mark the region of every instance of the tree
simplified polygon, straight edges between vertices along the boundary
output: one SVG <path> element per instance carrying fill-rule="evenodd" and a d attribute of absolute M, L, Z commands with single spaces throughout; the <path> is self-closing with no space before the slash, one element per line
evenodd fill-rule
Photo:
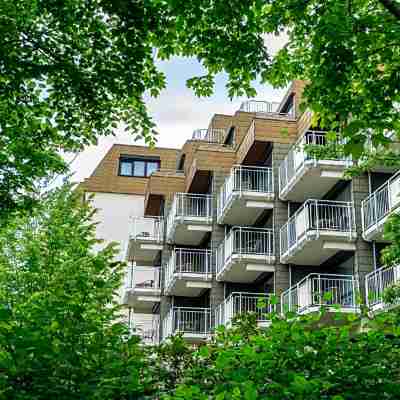
<path fill-rule="evenodd" d="M 244 318 L 246 325 L 240 325 L 235 329 L 227 330 L 221 327 L 215 341 L 199 348 L 193 355 L 191 361 L 187 363 L 184 375 L 173 392 L 163 396 L 167 400 L 199 400 L 214 399 L 223 400 L 244 399 L 248 400 L 267 399 L 302 399 L 313 400 L 330 399 L 334 400 L 355 399 L 388 399 L 397 398 L 400 394 L 399 376 L 400 368 L 400 340 L 398 334 L 387 334 L 381 329 L 371 329 L 358 332 L 359 320 L 341 315 L 336 325 L 315 328 L 323 314 L 299 318 L 281 319 L 276 318 L 267 330 L 256 329 L 255 316 Z M 253 326 L 249 328 L 248 318 L 252 320 Z M 250 329 L 250 334 L 246 336 L 246 329 Z"/>
<path fill-rule="evenodd" d="M 152 378 L 146 374 L 144 355 L 136 337 L 127 340 L 127 328 L 120 321 L 120 309 L 115 300 L 115 294 L 121 284 L 122 265 L 111 262 L 116 250 L 111 245 L 98 252 L 94 252 L 93 247 L 96 242 L 94 226 L 91 220 L 93 212 L 89 204 L 82 203 L 81 195 L 70 191 L 69 187 L 63 187 L 47 196 L 31 217 L 21 214 L 0 231 L 0 399 L 30 400 L 35 399 L 134 399 L 152 389 L 149 383 Z"/>
<path fill-rule="evenodd" d="M 197 57 L 206 70 L 204 76 L 194 77 L 187 82 L 198 95 L 211 95 L 215 75 L 222 71 L 227 72 L 229 96 L 256 94 L 251 84 L 255 79 L 281 86 L 294 78 L 307 79 L 310 83 L 305 92 L 307 105 L 315 111 L 325 127 L 341 131 L 348 139 L 348 151 L 359 154 L 369 129 L 374 143 L 388 143 L 386 131 L 399 132 L 399 112 L 395 105 L 399 100 L 399 54 L 400 32 L 397 0 L 306 0 L 231 1 L 228 8 L 226 1 L 134 0 L 76 0 L 64 1 L 42 0 L 0 0 L 0 216 L 4 216 L 14 209 L 32 207 L 37 180 L 67 170 L 59 151 L 75 152 L 96 141 L 99 136 L 112 134 L 113 129 L 120 124 L 126 125 L 128 131 L 145 138 L 148 143 L 154 143 L 154 125 L 146 111 L 143 97 L 146 92 L 156 96 L 165 86 L 165 77 L 157 68 L 157 59 L 168 59 L 175 55 Z M 266 33 L 279 33 L 288 32 L 288 43 L 278 54 L 272 55 L 264 41 Z"/>

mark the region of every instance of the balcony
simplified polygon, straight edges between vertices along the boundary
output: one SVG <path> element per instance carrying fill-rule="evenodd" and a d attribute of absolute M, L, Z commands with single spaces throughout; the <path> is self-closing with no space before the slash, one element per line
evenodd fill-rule
<path fill-rule="evenodd" d="M 220 245 L 217 250 L 217 264 L 216 277 L 218 281 L 234 282 L 241 283 L 250 283 L 255 281 L 260 274 L 267 272 L 275 272 L 275 259 L 273 233 L 272 229 L 264 229 L 237 227 L 233 227 L 225 239 Z"/>
<path fill-rule="evenodd" d="M 345 169 L 352 165 L 352 160 L 348 157 L 344 157 L 339 144 L 331 143 L 326 139 L 326 132 L 316 131 L 307 131 L 303 137 L 294 145 L 280 166 L 279 171 L 279 195 L 282 200 L 288 200 L 302 202 L 309 198 L 321 198 L 343 178 Z M 319 146 L 326 149 L 327 154 L 325 159 L 318 159 L 312 156 L 308 155 L 304 147 L 305 145 Z"/>
<path fill-rule="evenodd" d="M 318 266 L 340 251 L 354 251 L 356 248 L 354 243 L 356 239 L 356 232 L 354 220 L 354 208 L 353 203 L 349 202 L 328 201 L 316 200 L 307 200 L 303 205 L 288 221 L 280 230 L 280 258 L 282 263 L 289 263 L 298 265 L 313 266 Z"/>
<path fill-rule="evenodd" d="M 363 238 L 367 241 L 384 241 L 383 234 L 383 227 L 389 215 L 400 210 L 400 172 L 396 174 L 384 184 L 365 199 L 362 203 L 363 231 Z"/>
<path fill-rule="evenodd" d="M 385 290 L 395 284 L 400 284 L 400 265 L 389 267 L 383 267 L 376 270 L 370 273 L 366 277 L 366 299 L 368 307 L 373 311 L 378 311 L 391 308 L 394 305 L 389 305 L 384 303 L 383 296 Z M 400 305 L 400 298 L 398 303 Z"/>
<path fill-rule="evenodd" d="M 141 264 L 148 265 L 152 265 L 160 251 L 163 249 L 164 235 L 164 219 L 160 217 L 138 217 L 133 219 L 132 230 L 129 241 L 127 254 L 128 260 L 133 260 Z"/>
<path fill-rule="evenodd" d="M 261 117 L 266 116 L 270 118 L 275 118 L 277 119 L 282 118 L 286 119 L 287 118 L 295 118 L 295 111 L 293 106 L 288 112 L 280 112 L 279 110 L 280 102 L 273 102 L 254 100 L 249 100 L 242 103 L 238 111 L 240 112 L 255 113 L 257 117 Z"/>
<path fill-rule="evenodd" d="M 177 243 L 183 245 L 199 245 L 207 233 L 212 231 L 213 210 L 212 203 L 212 197 L 207 195 L 184 193 L 176 193 L 167 221 L 167 241 L 171 243 Z"/>
<path fill-rule="evenodd" d="M 229 327 L 232 325 L 234 318 L 240 315 L 252 313 L 256 315 L 257 325 L 264 328 L 270 324 L 269 314 L 274 311 L 274 306 L 269 303 L 270 299 L 270 295 L 263 293 L 256 293 L 234 292 L 229 295 L 230 296 L 215 309 L 215 327 L 222 325 Z"/>
<path fill-rule="evenodd" d="M 135 319 L 135 315 L 133 312 L 129 312 L 129 314 L 127 322 L 130 334 L 140 337 L 141 343 L 147 346 L 151 345 L 155 345 L 159 344 L 159 315 L 157 314 L 154 315 L 151 321 L 148 319 L 144 319 L 141 317 L 139 317 L 137 322 Z"/>
<path fill-rule="evenodd" d="M 225 225 L 251 225 L 255 223 L 257 219 L 265 209 L 272 209 L 274 200 L 274 184 L 272 168 L 258 167 L 234 166 L 229 176 L 221 187 L 218 199 L 217 212 L 218 223 Z"/>
<path fill-rule="evenodd" d="M 170 258 L 166 269 L 165 278 L 165 294 L 172 296 L 196 297 L 200 295 L 203 290 L 211 288 L 212 272 L 212 253 L 210 250 L 190 249 L 185 249 L 179 248 L 174 250 Z"/>
<path fill-rule="evenodd" d="M 225 137 L 226 135 L 226 131 L 225 129 L 217 128 L 210 128 L 208 129 L 198 129 L 193 131 L 192 140 L 201 141 L 208 143 L 220 144 L 224 144 Z"/>
<path fill-rule="evenodd" d="M 123 303 L 133 308 L 136 313 L 151 313 L 155 305 L 160 302 L 161 291 L 160 284 L 160 268 L 156 267 L 150 267 L 134 266 L 127 269 L 125 289 Z"/>
<path fill-rule="evenodd" d="M 326 307 L 328 311 L 335 312 L 339 310 L 342 312 L 356 313 L 360 311 L 357 303 L 358 283 L 352 275 L 311 274 L 282 293 L 281 298 L 282 312 L 294 312 L 300 315 L 319 311 L 322 307 Z"/>
<path fill-rule="evenodd" d="M 198 343 L 203 342 L 210 337 L 211 317 L 211 313 L 210 308 L 200 308 L 178 307 L 171 307 L 163 321 L 163 340 L 173 335 L 180 334 L 189 342 L 194 343 Z"/>

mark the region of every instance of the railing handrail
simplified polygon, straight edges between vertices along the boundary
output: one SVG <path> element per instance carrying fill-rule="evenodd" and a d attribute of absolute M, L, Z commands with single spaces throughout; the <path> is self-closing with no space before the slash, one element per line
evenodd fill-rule
<path fill-rule="evenodd" d="M 177 192 L 176 191 L 175 196 L 180 197 L 197 198 L 212 198 L 212 195 L 210 194 L 199 194 L 191 193 L 181 192 Z"/>
<path fill-rule="evenodd" d="M 280 102 L 274 102 L 262 100 L 250 99 L 241 103 L 240 107 L 238 111 L 247 112 L 257 112 L 274 113 L 278 113 L 278 107 L 279 109 Z M 253 105 L 261 105 L 261 112 L 258 108 L 255 110 L 253 110 Z M 286 113 L 279 113 L 282 114 L 288 114 Z"/>
<path fill-rule="evenodd" d="M 222 128 L 202 128 L 200 129 L 195 129 L 192 134 L 192 140 L 206 141 L 210 143 L 215 143 L 222 144 L 226 133 L 226 129 Z M 215 137 L 215 136 L 219 136 L 220 137 Z"/>
<path fill-rule="evenodd" d="M 332 279 L 347 281 L 356 281 L 354 275 L 346 274 L 328 274 L 310 273 L 295 284 L 289 287 L 289 288 L 282 292 L 282 295 L 291 291 L 300 286 L 307 281 L 313 278 L 323 279 L 327 280 Z"/>
<path fill-rule="evenodd" d="M 340 206 L 341 205 L 345 208 L 354 208 L 354 202 L 352 201 L 343 201 L 329 200 L 307 199 L 302 205 L 292 216 L 288 218 L 287 222 L 282 226 L 281 231 L 291 222 L 296 219 L 301 212 L 307 207 L 311 204 L 322 205 L 332 205 L 332 206 L 336 205 Z"/>
<path fill-rule="evenodd" d="M 129 266 L 126 268 L 125 283 L 126 288 L 133 289 L 144 288 L 149 289 L 158 289 L 162 286 L 160 284 L 161 276 L 160 272 L 162 267 L 158 266 Z M 148 272 L 152 273 L 152 279 L 146 279 L 140 282 L 136 282 L 135 273 L 137 272 Z M 149 281 L 153 281 L 153 284 L 150 286 L 138 286 L 138 283 L 143 283 Z"/>
<path fill-rule="evenodd" d="M 400 177 L 400 170 L 399 170 L 391 177 L 385 182 L 376 189 L 365 198 L 362 202 L 363 203 L 367 202 L 369 199 L 377 195 L 377 193 L 378 193 L 385 189 L 389 186 Z"/>
<path fill-rule="evenodd" d="M 373 305 L 383 302 L 383 295 L 386 288 L 399 281 L 400 281 L 400 266 L 396 264 L 396 265 L 387 266 L 383 266 L 369 273 L 365 276 L 366 298 L 367 305 L 370 307 Z M 371 294 L 374 299 L 370 299 L 370 292 L 371 288 L 370 285 L 372 281 L 373 290 L 374 290 Z M 384 275 L 390 275 L 385 277 Z"/>
<path fill-rule="evenodd" d="M 290 312 L 293 306 L 297 307 L 297 310 L 305 309 L 308 307 L 328 305 L 336 305 L 347 307 L 356 308 L 358 302 L 356 297 L 356 293 L 359 289 L 359 285 L 357 280 L 354 275 L 332 274 L 325 274 L 311 273 L 281 293 L 281 301 L 282 307 L 288 306 Z M 322 294 L 330 291 L 333 289 L 338 289 L 339 296 L 331 299 L 324 299 Z M 337 286 L 323 286 L 327 283 L 333 283 Z M 314 297 L 317 292 L 321 297 Z M 323 301 L 332 302 L 327 304 Z M 317 287 L 314 287 L 315 283 L 317 283 Z"/>

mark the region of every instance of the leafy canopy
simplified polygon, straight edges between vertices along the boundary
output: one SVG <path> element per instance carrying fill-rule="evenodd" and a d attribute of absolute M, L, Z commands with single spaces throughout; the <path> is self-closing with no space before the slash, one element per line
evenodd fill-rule
<path fill-rule="evenodd" d="M 173 56 L 196 57 L 204 65 L 205 75 L 191 78 L 187 83 L 199 95 L 211 95 L 215 75 L 224 70 L 228 76 L 228 89 L 230 96 L 256 94 L 251 84 L 256 78 L 283 87 L 293 78 L 311 81 L 306 90 L 307 105 L 317 112 L 323 126 L 341 130 L 348 139 L 348 151 L 360 153 L 367 129 L 371 129 L 373 142 L 387 143 L 386 130 L 399 131 L 399 113 L 395 106 L 399 101 L 399 53 L 400 35 L 398 2 L 389 0 L 277 0 L 227 1 L 137 0 L 36 0 L 0 0 L 0 217 L 17 208 L 31 207 L 38 179 L 64 172 L 67 168 L 59 151 L 80 151 L 86 144 L 96 143 L 98 136 L 111 134 L 120 123 L 130 132 L 145 138 L 148 144 L 154 143 L 154 126 L 146 111 L 143 97 L 146 93 L 155 96 L 166 86 L 165 76 L 157 69 L 157 59 L 168 59 Z M 270 53 L 265 33 L 283 33 L 288 35 L 287 45 L 275 55 Z"/>
<path fill-rule="evenodd" d="M 148 391 L 150 378 L 146 373 L 144 356 L 135 338 L 126 341 L 127 331 L 125 325 L 117 322 L 121 317 L 120 307 L 115 303 L 116 293 L 121 284 L 122 265 L 112 262 L 116 252 L 112 244 L 95 253 L 93 246 L 98 242 L 95 238 L 95 228 L 92 219 L 93 211 L 88 204 L 82 202 L 80 194 L 71 192 L 67 186 L 47 196 L 32 216 L 20 215 L 0 231 L 0 399 L 33 400 L 56 398 L 65 400 L 78 399 L 133 398 Z"/>

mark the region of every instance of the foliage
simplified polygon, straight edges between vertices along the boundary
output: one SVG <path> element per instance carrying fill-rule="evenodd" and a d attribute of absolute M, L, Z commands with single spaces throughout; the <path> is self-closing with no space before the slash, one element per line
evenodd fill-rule
<path fill-rule="evenodd" d="M 91 221 L 93 211 L 89 204 L 83 203 L 80 193 L 70 192 L 68 186 L 47 195 L 33 216 L 20 215 L 0 231 L 0 399 L 33 400 L 56 398 L 61 399 L 132 399 L 148 391 L 151 378 L 146 372 L 144 357 L 135 337 L 128 340 L 125 325 L 117 322 L 120 318 L 120 311 L 114 299 L 121 282 L 122 265 L 112 261 L 116 249 L 111 245 L 98 252 L 92 251 L 96 242 L 94 225 Z"/>
<path fill-rule="evenodd" d="M 319 315 L 299 319 L 284 320 L 276 318 L 269 329 L 261 330 L 253 327 L 250 335 L 246 336 L 246 329 L 242 326 L 232 330 L 220 329 L 217 337 L 212 343 L 201 347 L 193 354 L 193 358 L 174 393 L 163 397 L 169 400 L 244 399 L 248 400 L 265 399 L 342 399 L 356 399 L 397 398 L 400 394 L 399 380 L 400 366 L 400 337 L 396 335 L 389 336 L 377 329 L 354 332 L 355 321 L 351 318 L 347 323 L 321 327 L 313 330 L 312 325 L 318 323 Z"/>
<path fill-rule="evenodd" d="M 229 96 L 256 94 L 252 85 L 255 78 L 283 87 L 293 78 L 308 79 L 305 105 L 312 109 L 323 126 L 340 131 L 347 138 L 346 151 L 358 155 L 362 152 L 367 129 L 372 133 L 372 144 L 388 144 L 387 131 L 399 132 L 398 87 L 400 28 L 398 21 L 398 3 L 390 0 L 307 0 L 230 1 L 228 8 L 225 1 L 133 0 L 114 1 L 110 0 L 36 0 L 0 0 L 0 174 L 0 217 L 5 217 L 11 210 L 32 207 L 37 180 L 66 171 L 67 167 L 60 155 L 60 151 L 75 152 L 96 141 L 100 135 L 109 135 L 120 124 L 149 143 L 154 143 L 154 126 L 146 111 L 144 95 L 156 96 L 166 85 L 165 75 L 156 68 L 159 59 L 167 60 L 174 56 L 197 57 L 204 67 L 204 75 L 191 78 L 187 83 L 197 94 L 206 96 L 212 94 L 215 75 L 225 70 L 228 76 Z M 269 47 L 269 35 L 283 32 L 289 36 L 286 46 L 275 55 Z"/>
<path fill-rule="evenodd" d="M 322 159 L 333 160 L 342 159 L 346 157 L 343 145 L 335 143 L 329 143 L 323 146 L 314 144 L 309 144 L 304 146 L 304 150 L 308 156 L 314 158 L 318 160 Z"/>
<path fill-rule="evenodd" d="M 386 303 L 384 304 L 393 305 L 399 302 L 400 298 L 400 285 L 399 283 L 395 283 L 386 288 L 383 294 L 383 300 Z"/>
<path fill-rule="evenodd" d="M 390 243 L 387 247 L 383 249 L 382 256 L 382 263 L 385 265 L 395 265 L 400 263 L 400 215 L 396 213 L 392 213 L 387 219 L 384 225 L 384 239 Z"/>

